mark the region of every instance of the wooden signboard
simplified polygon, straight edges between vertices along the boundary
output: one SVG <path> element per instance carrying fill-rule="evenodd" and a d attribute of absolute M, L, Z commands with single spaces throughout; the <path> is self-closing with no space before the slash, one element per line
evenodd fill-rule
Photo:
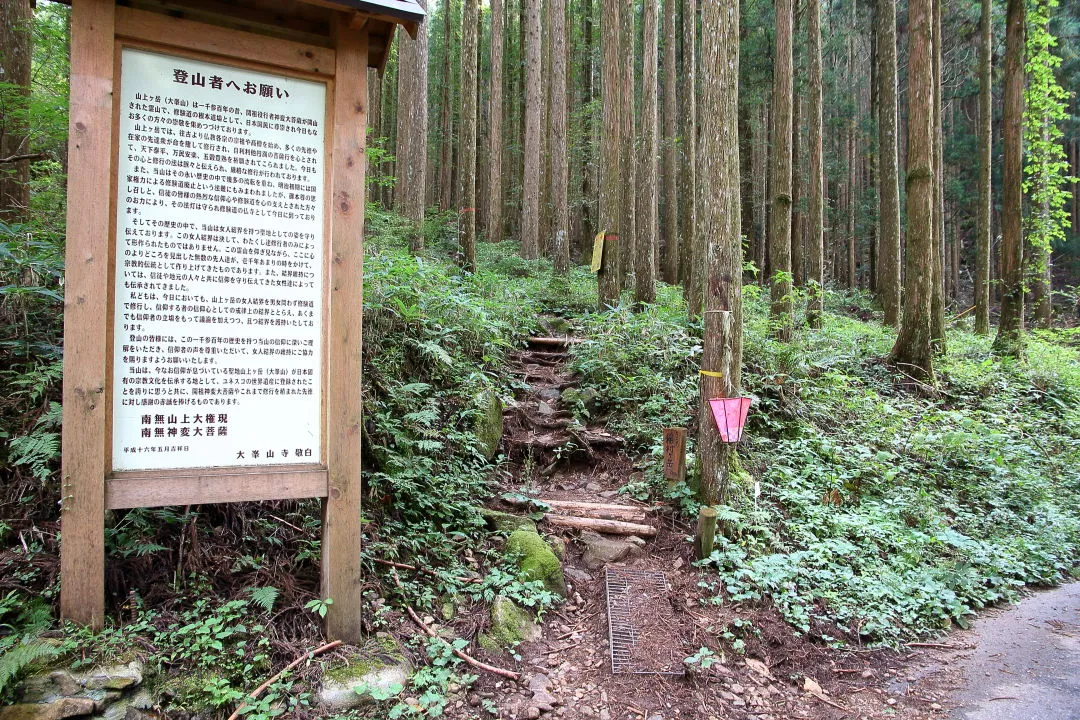
<path fill-rule="evenodd" d="M 663 429 L 663 458 L 664 476 L 671 484 L 685 480 L 686 472 L 686 429 L 681 427 L 671 427 Z"/>
<path fill-rule="evenodd" d="M 413 0 L 169 0 L 148 0 L 123 7 L 110 0 L 73 0 L 72 23 L 62 491 L 61 608 L 64 617 L 97 627 L 104 619 L 104 514 L 107 509 L 314 497 L 324 498 L 322 593 L 333 600 L 326 616 L 330 636 L 356 643 L 360 635 L 361 337 L 367 67 L 383 65 L 397 23 L 415 33 L 424 11 Z"/>

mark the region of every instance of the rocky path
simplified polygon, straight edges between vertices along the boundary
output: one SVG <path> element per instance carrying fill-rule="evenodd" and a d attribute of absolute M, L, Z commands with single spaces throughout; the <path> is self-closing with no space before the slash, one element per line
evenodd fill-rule
<path fill-rule="evenodd" d="M 594 397 L 579 388 L 567 368 L 569 343 L 538 342 L 514 354 L 512 370 L 527 387 L 505 413 L 504 447 L 516 465 L 502 490 L 515 501 L 498 505 L 499 512 L 524 514 L 521 498 L 616 504 L 638 510 L 656 533 L 640 536 L 570 529 L 543 518 L 536 527 L 560 557 L 566 600 L 510 652 L 490 651 L 486 659 L 515 667 L 523 676 L 519 683 L 484 675 L 465 700 L 452 707 L 450 716 L 463 718 L 631 720 L 782 720 L 899 719 L 908 720 L 1080 720 L 1080 584 L 1033 598 L 1014 610 L 993 612 L 972 631 L 958 631 L 935 643 L 910 646 L 903 651 L 831 650 L 797 635 L 771 610 L 724 606 L 709 602 L 715 593 L 708 576 L 692 566 L 691 529 L 668 508 L 640 503 L 618 491 L 638 475 L 633 459 L 623 451 L 621 439 L 599 426 L 575 423 L 571 403 L 593 410 Z M 661 576 L 660 591 L 632 587 L 630 607 L 638 651 L 634 662 L 613 673 L 605 577 L 608 569 Z M 686 665 L 683 659 L 698 654 L 707 661 Z M 743 653 L 733 652 L 733 637 L 742 640 Z M 498 716 L 480 711 L 482 707 L 498 707 Z"/>

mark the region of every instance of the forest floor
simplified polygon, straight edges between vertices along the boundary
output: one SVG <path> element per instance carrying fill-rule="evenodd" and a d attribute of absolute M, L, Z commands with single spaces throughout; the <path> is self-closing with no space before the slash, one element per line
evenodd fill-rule
<path fill-rule="evenodd" d="M 1015 609 L 991 612 L 976 630 L 956 630 L 936 642 L 910 643 L 901 651 L 852 647 L 834 649 L 794 632 L 775 610 L 738 608 L 702 602 L 711 595 L 699 587 L 700 574 L 693 565 L 692 528 L 665 506 L 637 503 L 618 491 L 636 474 L 635 461 L 618 447 L 619 439 L 600 426 L 574 426 L 560 403 L 561 394 L 577 383 L 564 367 L 568 353 L 545 345 L 517 352 L 511 368 L 529 387 L 508 409 L 504 443 L 517 464 L 502 488 L 505 493 L 559 500 L 636 505 L 647 510 L 658 533 L 644 542 L 563 529 L 541 521 L 541 530 L 564 547 L 563 565 L 568 587 L 568 602 L 545 618 L 540 639 L 518 646 L 515 658 L 487 654 L 487 661 L 512 665 L 523 674 L 518 684 L 484 674 L 466 698 L 447 709 L 449 717 L 472 718 L 483 701 L 498 703 L 501 717 L 609 720 L 671 720 L 675 718 L 754 720 L 870 718 L 993 720 L 1028 717 L 1044 720 L 1074 720 L 1079 706 L 1077 676 L 1080 671 L 1080 587 L 1076 584 L 1038 595 Z M 667 588 L 631 583 L 630 621 L 637 641 L 627 663 L 613 673 L 605 573 L 609 567 L 662 577 Z M 731 623 L 754 629 L 744 636 L 744 654 L 711 655 L 706 662 L 683 663 Z M 506 503 L 499 510 L 516 510 Z"/>

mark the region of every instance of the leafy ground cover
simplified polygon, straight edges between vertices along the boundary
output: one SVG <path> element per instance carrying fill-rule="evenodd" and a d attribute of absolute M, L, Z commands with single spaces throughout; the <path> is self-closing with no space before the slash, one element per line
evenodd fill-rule
<path fill-rule="evenodd" d="M 884 643 L 948 628 L 987 604 L 1013 599 L 1021 586 L 1053 584 L 1076 572 L 1080 544 L 1080 356 L 1068 344 L 1069 330 L 1031 338 L 1026 362 L 1005 361 L 991 354 L 990 341 L 958 326 L 950 333 L 948 353 L 940 360 L 940 386 L 933 392 L 915 388 L 883 362 L 896 336 L 873 319 L 877 315 L 865 297 L 830 293 L 824 329 L 801 330 L 790 345 L 769 338 L 766 300 L 754 285 L 746 288 L 745 390 L 755 397 L 743 450 L 744 463 L 752 472 L 737 482 L 719 516 L 727 534 L 707 563 L 719 574 L 706 582 L 716 602 L 772 602 L 799 631 L 810 632 L 817 622 L 840 626 L 846 637 L 823 636 L 825 640 Z M 701 326 L 687 322 L 677 296 L 661 294 L 661 304 L 637 315 L 623 310 L 617 322 L 602 314 L 585 317 L 586 332 L 595 340 L 576 346 L 574 366 L 598 392 L 612 421 L 651 458 L 647 480 L 631 492 L 662 494 L 658 440 L 662 426 L 684 422 L 697 398 L 696 375 Z"/>
<path fill-rule="evenodd" d="M 791 345 L 769 339 L 766 301 L 753 284 L 746 289 L 745 389 L 756 398 L 742 451 L 747 474 L 737 479 L 720 514 L 726 537 L 700 569 L 700 602 L 734 608 L 775 608 L 793 629 L 817 642 L 888 644 L 964 622 L 976 608 L 1015 597 L 1021 586 L 1053 584 L 1076 572 L 1080 536 L 1080 366 L 1075 331 L 1064 329 L 1032 338 L 1023 364 L 995 358 L 987 340 L 955 326 L 935 393 L 913 386 L 882 362 L 894 339 L 865 295 L 830 293 L 824 330 L 799 332 Z M 660 479 L 660 429 L 687 423 L 696 404 L 701 325 L 687 319 L 679 288 L 661 287 L 657 304 L 635 313 L 627 306 L 596 314 L 594 278 L 582 267 L 558 281 L 546 262 L 523 262 L 512 243 L 480 245 L 479 272 L 465 275 L 453 262 L 457 239 L 451 217 L 431 216 L 425 228 L 428 249 L 417 259 L 406 252 L 404 220 L 373 207 L 369 214 L 364 296 L 364 403 L 365 559 L 373 601 L 364 623 L 371 631 L 397 631 L 402 601 L 448 620 L 458 637 L 473 638 L 486 604 L 501 593 L 540 612 L 554 599 L 507 564 L 474 508 L 496 490 L 507 460 L 488 456 L 480 429 L 491 397 L 507 399 L 522 386 L 506 369 L 507 356 L 545 315 L 564 316 L 585 340 L 574 347 L 570 368 L 583 379 L 575 414 L 624 436 L 645 472 L 623 490 L 639 497 L 667 498 L 688 519 L 697 511 L 690 485 L 671 489 Z M 56 227 L 0 227 L 0 317 L 6 329 L 0 348 L 0 432 L 4 433 L 0 533 L 0 692 L 34 659 L 77 653 L 92 661 L 142 647 L 165 677 L 187 674 L 203 679 L 174 696 L 189 707 L 229 707 L 270 672 L 318 642 L 319 504 L 310 501 L 124 511 L 110 515 L 107 533 L 110 630 L 105 643 L 68 629 L 63 642 L 45 642 L 58 632 L 49 612 L 56 603 L 62 236 Z M 398 708 L 398 714 L 433 714 L 450 688 L 469 679 L 445 646 L 417 638 L 408 650 L 426 666 L 412 690 L 426 705 Z M 287 677 L 271 697 L 304 715 L 312 672 Z M 401 572 L 401 590 L 376 559 L 423 566 L 429 573 Z M 260 717 L 287 706 L 265 702 L 249 711 Z M 721 641 L 745 648 L 737 624 Z"/>

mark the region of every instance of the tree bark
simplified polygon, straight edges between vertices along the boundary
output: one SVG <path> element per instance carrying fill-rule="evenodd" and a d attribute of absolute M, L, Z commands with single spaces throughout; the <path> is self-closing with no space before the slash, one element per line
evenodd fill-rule
<path fill-rule="evenodd" d="M 399 41 L 398 58 L 398 82 L 397 145 L 395 154 L 397 159 L 397 178 L 395 202 L 397 211 L 412 222 L 409 235 L 410 252 L 417 253 L 423 250 L 424 242 L 422 229 L 426 196 L 428 82 L 427 78 L 428 60 L 427 22 L 423 22 L 414 41 L 405 33 Z M 421 6 L 426 6 L 427 0 L 420 0 Z"/>
<path fill-rule="evenodd" d="M 442 0 L 443 28 L 443 61 L 441 78 L 440 121 L 440 163 L 437 195 L 439 208 L 443 211 L 449 209 L 451 202 L 453 143 L 453 132 L 451 106 L 452 94 L 451 51 L 453 39 L 454 0 Z"/>
<path fill-rule="evenodd" d="M 370 67 L 367 72 L 368 99 L 370 123 L 371 126 L 368 135 L 371 144 L 383 144 L 382 109 L 382 79 L 378 70 Z M 369 183 L 367 189 L 368 202 L 382 201 L 382 186 L 377 183 Z M 369 165 L 368 171 L 369 175 L 382 175 L 382 167 Z"/>
<path fill-rule="evenodd" d="M 738 396 L 741 386 L 742 335 L 742 258 L 739 180 L 738 114 L 739 62 L 739 5 L 737 0 L 711 0 L 702 6 L 702 129 L 701 138 L 699 234 L 704 240 L 705 279 L 702 370 L 721 375 L 700 374 L 700 390 L 698 452 L 701 470 L 699 498 L 704 505 L 712 505 L 727 498 L 730 470 L 737 461 L 734 445 L 722 443 L 709 404 L 710 398 Z"/>
<path fill-rule="evenodd" d="M 1026 11 L 1024 0 L 1008 0 L 1007 5 L 1003 121 L 1003 144 L 1004 148 L 1002 188 L 1001 298 L 998 332 L 994 344 L 995 350 L 1006 355 L 1018 356 L 1022 354 L 1022 335 L 1024 327 L 1024 309 L 1022 243 L 1022 168 L 1023 142 L 1022 127 L 1024 108 L 1023 88 L 1024 84 L 1025 19 Z"/>
<path fill-rule="evenodd" d="M 909 0 L 909 31 L 907 205 L 908 226 L 906 247 L 904 312 L 899 333 L 891 358 L 901 372 L 921 382 L 934 383 L 931 341 L 931 303 L 934 255 L 933 244 L 933 180 L 934 76 L 931 40 L 933 17 L 933 0 Z"/>
<path fill-rule="evenodd" d="M 679 193 L 682 204 L 681 221 L 682 230 L 680 264 L 684 269 L 681 278 L 690 318 L 700 316 L 701 296 L 695 296 L 694 287 L 700 287 L 700 282 L 695 283 L 694 275 L 702 272 L 701 267 L 704 259 L 699 252 L 697 213 L 697 164 L 698 160 L 697 141 L 697 94 L 696 85 L 697 59 L 696 44 L 698 7 L 697 0 L 683 0 L 682 26 L 683 48 L 682 98 L 683 138 L 682 184 Z"/>
<path fill-rule="evenodd" d="M 678 126 L 676 96 L 676 0 L 664 0 L 664 23 L 663 27 L 664 47 L 664 76 L 663 83 L 664 117 L 663 162 L 664 201 L 663 232 L 664 243 L 663 280 L 671 285 L 678 282 L 680 245 L 678 221 L 677 142 Z"/>
<path fill-rule="evenodd" d="M 602 0 L 601 27 L 601 56 L 602 124 L 600 134 L 600 188 L 598 232 L 614 239 L 604 241 L 598 279 L 598 305 L 600 312 L 616 306 L 619 300 L 619 258 L 621 241 L 617 239 L 620 231 L 621 176 L 620 137 L 620 98 L 621 68 L 619 57 L 621 51 L 620 36 L 620 19 L 622 0 Z"/>
<path fill-rule="evenodd" d="M 0 81 L 16 86 L 7 111 L 16 110 L 15 105 L 19 105 L 18 111 L 6 115 L 0 122 L 0 158 L 30 155 L 29 127 L 25 120 L 30 96 L 33 10 L 30 0 L 4 0 L 0 5 Z M 29 170 L 31 161 L 27 158 L 0 165 L 0 221 L 7 223 L 19 222 L 26 219 L 29 205 Z"/>
<path fill-rule="evenodd" d="M 793 110 L 792 121 L 792 180 L 791 225 L 791 253 L 792 279 L 794 287 L 805 287 L 806 280 L 804 242 L 806 219 L 803 207 L 805 200 L 805 176 L 802 161 L 803 148 L 802 127 L 805 112 L 802 96 L 806 88 L 798 86 L 796 70 L 798 66 L 793 54 L 792 77 Z M 796 0 L 794 25 L 792 39 L 793 53 L 804 19 L 805 5 L 800 9 Z"/>
<path fill-rule="evenodd" d="M 476 270 L 476 226 L 477 120 L 477 26 L 478 0 L 463 0 L 463 36 L 461 54 L 462 102 L 461 159 L 459 170 L 459 196 L 463 206 L 460 211 L 461 233 L 461 244 L 464 257 L 464 267 L 471 272 Z"/>
<path fill-rule="evenodd" d="M 933 268 L 934 272 L 931 323 L 931 335 L 934 351 L 943 355 L 946 349 L 945 326 L 945 254 L 943 190 L 944 166 L 943 162 L 942 75 L 942 55 L 941 0 L 933 0 L 933 25 L 932 34 L 934 77 L 933 173 L 934 193 L 933 203 L 934 261 Z"/>
<path fill-rule="evenodd" d="M 581 246 L 580 258 L 586 258 L 591 250 L 591 243 L 596 229 L 591 210 L 595 192 L 593 179 L 596 142 L 593 119 L 594 112 L 587 112 L 582 115 L 584 150 L 581 157 L 581 229 L 579 242 Z M 583 52 L 582 63 L 583 85 L 582 106 L 591 108 L 594 98 L 594 77 L 593 0 L 584 0 L 584 11 L 582 15 Z"/>
<path fill-rule="evenodd" d="M 658 132 L 658 0 L 643 0 L 643 50 L 642 81 L 641 154 L 643 174 L 639 181 L 642 192 L 642 201 L 638 206 L 637 245 L 635 256 L 635 305 L 639 307 L 646 304 L 655 302 L 657 269 L 655 260 L 658 228 L 658 165 L 659 155 Z"/>
<path fill-rule="evenodd" d="M 776 335 L 782 341 L 789 342 L 793 333 L 791 264 L 792 104 L 792 27 L 793 21 L 792 0 L 775 0 L 775 51 L 773 61 L 772 162 L 770 225 L 769 229 L 771 302 L 770 318 Z"/>
<path fill-rule="evenodd" d="M 566 62 L 567 40 L 565 0 L 549 0 L 551 11 L 552 60 L 549 103 L 551 118 L 551 192 L 553 205 L 552 226 L 553 240 L 552 253 L 555 269 L 558 273 L 568 273 L 570 264 L 569 253 L 569 219 L 568 196 L 569 172 L 567 152 L 567 81 Z"/>
<path fill-rule="evenodd" d="M 807 256 L 807 321 L 811 328 L 819 329 L 822 323 L 823 305 L 824 267 L 823 138 L 822 66 L 820 20 L 820 3 L 815 0 L 808 0 L 808 52 L 809 74 L 808 109 L 808 188 L 808 230 L 806 242 Z"/>
<path fill-rule="evenodd" d="M 900 265 L 901 260 L 897 134 L 897 59 L 896 36 L 896 0 L 877 0 L 876 24 L 878 67 L 878 184 L 880 233 L 878 263 L 880 268 L 878 293 L 883 307 L 885 324 L 895 327 L 899 326 L 901 302 Z"/>
<path fill-rule="evenodd" d="M 502 132 L 503 118 L 503 73 L 504 33 L 502 0 L 491 0 L 491 82 L 489 100 L 489 191 L 486 235 L 489 242 L 500 243 L 503 237 L 503 217 L 502 213 L 503 199 L 502 188 L 503 142 Z"/>
<path fill-rule="evenodd" d="M 525 0 L 525 69 L 526 73 L 525 114 L 524 123 L 525 127 L 521 243 L 521 256 L 527 259 L 536 259 L 539 255 L 540 168 L 541 158 L 540 136 L 542 119 L 541 74 L 540 0 Z"/>
<path fill-rule="evenodd" d="M 621 185 L 622 197 L 620 220 L 622 247 L 619 257 L 619 289 L 629 288 L 629 277 L 635 267 L 637 226 L 636 193 L 638 184 L 636 136 L 634 47 L 635 31 L 634 12 L 635 0 L 623 0 L 620 17 L 621 27 L 620 33 L 623 46 L 619 57 L 621 62 L 620 129 L 620 154 L 623 177 Z"/>

